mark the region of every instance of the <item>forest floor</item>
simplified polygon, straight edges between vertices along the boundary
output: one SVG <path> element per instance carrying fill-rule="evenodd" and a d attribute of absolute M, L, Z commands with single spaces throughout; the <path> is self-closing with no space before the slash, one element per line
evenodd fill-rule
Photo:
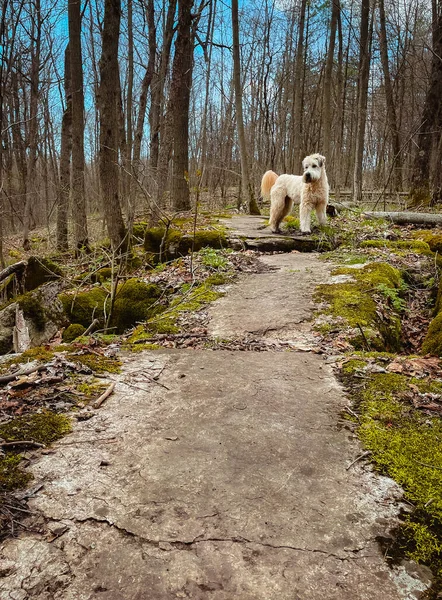
<path fill-rule="evenodd" d="M 388 565 L 379 542 L 401 523 L 400 513 L 410 509 L 398 484 L 371 468 L 355 429 L 353 404 L 337 377 L 336 365 L 346 365 L 355 351 L 350 344 L 354 331 L 344 336 L 334 314 L 319 329 L 315 316 L 318 288 L 348 281 L 349 273 L 335 273 L 336 265 L 329 256 L 294 251 L 260 256 L 249 269 L 223 288 L 225 294 L 202 311 L 199 326 L 204 338 L 157 337 L 167 347 L 135 353 L 120 351 L 121 372 L 103 375 L 103 384 L 115 383 L 115 389 L 102 407 L 77 421 L 72 432 L 50 448 L 32 454 L 29 466 L 37 485 L 27 494 L 29 516 L 19 537 L 4 540 L 0 556 L 0 597 L 16 600 L 88 600 L 95 597 L 110 600 L 163 599 L 182 598 L 224 600 L 373 600 L 412 600 L 420 598 L 431 585 L 431 570 L 407 558 Z M 366 352 L 358 355 L 357 376 L 364 377 L 377 371 L 373 361 L 395 362 L 385 353 Z M 259 224 L 258 218 L 224 220 L 243 242 Z M 374 345 L 367 327 L 361 342 Z M 422 371 L 435 363 L 419 363 Z M 372 365 L 361 376 L 365 361 Z"/>

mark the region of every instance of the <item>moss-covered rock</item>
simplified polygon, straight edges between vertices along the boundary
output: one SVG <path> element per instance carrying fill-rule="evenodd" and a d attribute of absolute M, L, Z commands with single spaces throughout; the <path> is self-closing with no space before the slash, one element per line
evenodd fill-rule
<path fill-rule="evenodd" d="M 154 254 L 158 259 L 167 260 L 187 255 L 191 250 L 198 251 L 205 247 L 209 247 L 219 249 L 227 246 L 227 240 L 223 230 L 201 230 L 195 232 L 195 236 L 188 234 L 184 234 L 177 230 L 170 229 L 166 232 L 165 228 L 155 227 L 147 230 L 145 234 L 144 248 L 147 253 Z"/>
<path fill-rule="evenodd" d="M 30 292 L 16 298 L 16 302 L 23 312 L 25 319 L 30 320 L 33 322 L 38 330 L 43 330 L 46 322 L 46 313 L 41 301 L 37 294 Z"/>
<path fill-rule="evenodd" d="M 25 291 L 30 291 L 35 289 L 44 283 L 54 280 L 60 279 L 63 275 L 62 269 L 54 262 L 47 258 L 31 256 L 28 260 L 24 276 L 24 283 Z"/>
<path fill-rule="evenodd" d="M 59 296 L 65 312 L 71 323 L 80 324 L 87 328 L 95 317 L 103 323 L 105 312 L 109 299 L 109 293 L 104 289 L 100 287 L 95 287 L 86 291 L 81 291 L 77 293 L 64 293 Z"/>
<path fill-rule="evenodd" d="M 367 371 L 364 377 L 364 386 L 358 385 L 355 391 L 359 416 L 358 434 L 366 449 L 370 450 L 372 459 L 379 470 L 392 478 L 404 488 L 406 498 L 415 506 L 415 511 L 407 517 L 401 529 L 400 536 L 402 550 L 408 558 L 430 565 L 442 576 L 442 446 L 440 442 L 442 438 L 442 421 L 416 411 L 406 399 L 411 389 L 417 389 L 422 393 L 440 393 L 440 383 L 434 381 L 430 378 L 418 379 L 395 373 L 374 373 Z M 345 380 L 350 383 L 353 373 L 364 368 L 367 361 L 362 357 L 345 364 L 346 369 Z"/>
<path fill-rule="evenodd" d="M 64 343 L 69 343 L 81 336 L 86 330 L 84 326 L 80 324 L 70 324 L 64 331 L 62 337 Z"/>
<path fill-rule="evenodd" d="M 426 336 L 422 346 L 422 354 L 429 354 L 437 356 L 442 356 L 442 312 L 441 310 L 431 322 Z"/>
<path fill-rule="evenodd" d="M 103 282 L 111 279 L 112 278 L 112 274 L 113 272 L 111 267 L 103 267 L 95 272 L 91 277 L 91 281 L 95 283 L 96 282 L 103 283 Z"/>
<path fill-rule="evenodd" d="M 423 241 L 427 243 L 431 251 L 434 252 L 442 253 L 442 234 L 439 230 L 437 233 L 432 230 L 418 230 L 413 233 L 413 237 L 419 240 Z"/>
<path fill-rule="evenodd" d="M 147 222 L 137 222 L 133 224 L 132 233 L 133 237 L 136 238 L 136 241 L 141 240 L 139 241 L 144 240 L 146 231 L 147 230 L 149 226 Z"/>
<path fill-rule="evenodd" d="M 118 287 L 113 309 L 111 321 L 111 326 L 114 326 L 116 333 L 122 333 L 127 329 L 138 323 L 146 320 L 154 314 L 160 312 L 163 308 L 156 302 L 161 295 L 161 288 L 155 284 L 148 284 L 142 281 L 135 279 L 129 279 Z"/>
<path fill-rule="evenodd" d="M 396 350 L 400 347 L 401 325 L 398 313 L 392 310 L 388 320 L 379 318 L 374 294 L 380 289 L 396 291 L 401 287 L 402 278 L 399 271 L 386 263 L 370 263 L 359 269 L 347 267 L 338 268 L 333 271 L 332 275 L 348 275 L 351 279 L 342 283 L 323 284 L 317 287 L 315 296 L 317 301 L 325 301 L 329 306 L 324 312 L 329 314 L 336 318 L 341 318 L 352 328 L 362 329 L 365 335 L 354 335 L 351 340 L 354 346 L 361 349 L 368 341 L 373 349 L 380 350 Z"/>

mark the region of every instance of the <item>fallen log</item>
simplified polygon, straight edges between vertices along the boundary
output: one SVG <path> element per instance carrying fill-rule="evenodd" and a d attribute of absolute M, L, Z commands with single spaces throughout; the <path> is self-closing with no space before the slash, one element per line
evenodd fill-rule
<path fill-rule="evenodd" d="M 423 225 L 432 225 L 430 226 L 442 225 L 442 214 L 441 214 L 410 212 L 364 212 L 363 215 L 370 218 L 383 218 L 396 224 L 400 224 L 404 225 L 408 224 Z"/>

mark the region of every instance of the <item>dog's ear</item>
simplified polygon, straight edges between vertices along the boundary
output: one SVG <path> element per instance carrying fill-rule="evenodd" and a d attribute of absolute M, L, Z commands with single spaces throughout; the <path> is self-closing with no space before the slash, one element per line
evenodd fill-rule
<path fill-rule="evenodd" d="M 324 156 L 320 155 L 318 155 L 319 161 L 321 167 L 325 166 L 325 164 L 326 160 Z"/>

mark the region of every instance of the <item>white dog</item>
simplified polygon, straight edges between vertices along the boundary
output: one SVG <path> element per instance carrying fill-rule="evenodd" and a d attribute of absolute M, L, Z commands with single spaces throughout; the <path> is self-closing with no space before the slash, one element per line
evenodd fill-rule
<path fill-rule="evenodd" d="M 304 174 L 300 176 L 285 174 L 279 176 L 274 172 L 270 170 L 264 174 L 261 184 L 261 194 L 264 199 L 271 202 L 269 225 L 273 233 L 278 233 L 280 224 L 284 218 L 291 212 L 294 203 L 300 204 L 300 228 L 302 233 L 311 233 L 310 223 L 312 209 L 316 210 L 319 225 L 326 225 L 326 210 L 329 194 L 329 187 L 325 167 L 325 157 L 319 154 L 313 154 L 305 158 L 302 163 Z"/>

